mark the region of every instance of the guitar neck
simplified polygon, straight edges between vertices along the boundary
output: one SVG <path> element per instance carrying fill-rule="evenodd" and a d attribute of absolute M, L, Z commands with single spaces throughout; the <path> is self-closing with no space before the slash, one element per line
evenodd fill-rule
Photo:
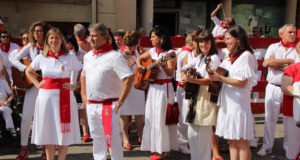
<path fill-rule="evenodd" d="M 152 63 L 146 67 L 146 72 L 150 70 L 154 67 L 156 66 L 157 62 L 154 62 Z"/>

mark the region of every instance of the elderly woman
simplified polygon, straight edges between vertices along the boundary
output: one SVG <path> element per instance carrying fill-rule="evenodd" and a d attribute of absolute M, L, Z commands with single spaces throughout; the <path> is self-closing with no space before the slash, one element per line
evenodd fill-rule
<path fill-rule="evenodd" d="M 36 58 L 26 70 L 26 74 L 36 87 L 40 89 L 37 98 L 35 107 L 36 107 L 34 118 L 32 136 L 32 143 L 39 145 L 45 145 L 47 158 L 49 160 L 54 160 L 55 154 L 55 146 L 58 146 L 58 159 L 62 160 L 67 158 L 66 157 L 68 145 L 80 143 L 80 135 L 78 117 L 78 111 L 76 105 L 76 100 L 73 93 L 75 87 L 70 84 L 71 71 L 78 72 L 82 66 L 81 64 L 74 55 L 68 54 L 69 52 L 66 46 L 63 35 L 59 29 L 53 28 L 46 34 L 45 48 L 42 53 L 36 57 Z M 40 83 L 36 76 L 36 70 L 41 70 L 43 75 L 43 79 Z"/>

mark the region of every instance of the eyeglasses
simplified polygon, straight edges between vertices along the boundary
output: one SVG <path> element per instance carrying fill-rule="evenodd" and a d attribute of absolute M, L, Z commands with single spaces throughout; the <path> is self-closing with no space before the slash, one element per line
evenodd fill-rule
<path fill-rule="evenodd" d="M 3 39 L 7 38 L 8 39 L 10 37 L 6 36 L 1 36 L 1 38 L 5 38 Z"/>
<path fill-rule="evenodd" d="M 33 33 L 39 33 L 43 32 L 43 30 L 32 30 Z"/>
<path fill-rule="evenodd" d="M 29 40 L 29 38 L 27 37 L 22 37 L 22 40 Z"/>

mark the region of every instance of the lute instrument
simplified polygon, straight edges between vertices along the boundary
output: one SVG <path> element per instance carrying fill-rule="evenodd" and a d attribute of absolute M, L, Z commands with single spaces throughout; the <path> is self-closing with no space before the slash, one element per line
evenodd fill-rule
<path fill-rule="evenodd" d="M 134 77 L 134 86 L 136 89 L 145 90 L 149 85 L 149 83 L 153 82 L 156 78 L 159 71 L 159 69 L 157 65 L 157 61 L 154 60 L 150 57 L 145 60 L 142 60 L 141 65 L 146 68 L 145 69 L 144 72 L 140 73 L 137 67 Z M 165 61 L 172 58 L 175 58 L 176 56 L 175 52 L 172 52 L 165 55 L 158 60 L 163 61 Z"/>

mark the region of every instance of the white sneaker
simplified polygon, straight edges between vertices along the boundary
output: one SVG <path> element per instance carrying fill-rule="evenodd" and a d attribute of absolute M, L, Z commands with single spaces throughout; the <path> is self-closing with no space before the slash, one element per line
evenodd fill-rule
<path fill-rule="evenodd" d="M 272 153 L 273 152 L 269 149 L 267 149 L 261 148 L 257 153 L 258 156 L 265 156 Z"/>

